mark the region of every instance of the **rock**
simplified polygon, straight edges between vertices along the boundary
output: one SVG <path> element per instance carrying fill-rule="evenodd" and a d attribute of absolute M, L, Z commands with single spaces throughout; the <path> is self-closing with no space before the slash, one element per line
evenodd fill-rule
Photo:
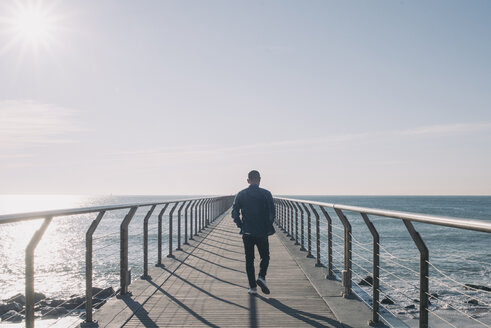
<path fill-rule="evenodd" d="M 64 308 L 69 310 L 74 309 L 83 309 L 83 305 L 85 302 L 85 297 L 73 297 L 64 304 L 61 306 L 64 307 Z"/>
<path fill-rule="evenodd" d="M 58 307 L 63 304 L 67 300 L 55 299 L 45 299 L 39 304 L 42 304 L 46 306 L 53 307 Z"/>
<path fill-rule="evenodd" d="M 23 308 L 22 305 L 16 302 L 12 302 L 10 303 L 0 303 L 0 315 L 2 315 L 6 313 L 11 310 L 16 310 L 14 311 L 18 312 L 22 311 Z"/>
<path fill-rule="evenodd" d="M 478 301 L 475 299 L 471 299 L 466 302 L 466 303 L 474 305 L 478 305 Z"/>
<path fill-rule="evenodd" d="M 103 289 L 95 287 L 93 287 L 92 292 L 92 294 L 95 298 L 100 299 L 105 299 L 110 297 L 114 295 L 115 292 L 113 288 L 111 287 L 110 287 Z"/>
<path fill-rule="evenodd" d="M 37 303 L 42 300 L 46 299 L 46 297 L 43 293 L 39 293 L 35 292 L 34 295 L 34 302 Z"/>
<path fill-rule="evenodd" d="M 467 289 L 471 288 L 481 290 L 487 291 L 491 292 L 491 288 L 486 286 L 480 285 L 469 284 L 465 284 L 466 287 L 468 287 Z"/>
<path fill-rule="evenodd" d="M 360 286 L 372 286 L 373 284 L 373 278 L 370 276 L 366 276 L 366 277 L 362 279 L 359 283 Z"/>
<path fill-rule="evenodd" d="M 16 302 L 17 303 L 22 304 L 20 305 L 24 306 L 26 301 L 24 295 L 23 295 L 19 293 L 15 295 L 6 300 L 4 300 L 8 303 Z"/>
<path fill-rule="evenodd" d="M 15 302 L 20 304 L 23 306 L 25 306 L 26 300 L 25 296 L 22 294 L 19 293 L 15 295 L 6 300 L 7 303 Z M 43 293 L 39 293 L 35 292 L 34 295 L 34 302 L 37 303 L 46 298 L 46 297 Z"/>
<path fill-rule="evenodd" d="M 381 302 L 381 304 L 393 305 L 394 303 L 394 301 L 387 297 L 385 297 Z"/>
<path fill-rule="evenodd" d="M 43 317 L 46 318 L 57 318 L 64 315 L 68 313 L 68 311 L 66 308 L 62 307 L 52 307 L 46 306 L 40 310 Z"/>
<path fill-rule="evenodd" d="M 412 305 L 405 306 L 405 309 L 415 309 L 416 308 L 414 304 L 410 304 Z"/>
<path fill-rule="evenodd" d="M 1 315 L 1 317 L 2 321 L 15 322 L 20 322 L 23 320 L 24 316 L 20 314 L 16 311 L 15 310 L 11 310 Z"/>

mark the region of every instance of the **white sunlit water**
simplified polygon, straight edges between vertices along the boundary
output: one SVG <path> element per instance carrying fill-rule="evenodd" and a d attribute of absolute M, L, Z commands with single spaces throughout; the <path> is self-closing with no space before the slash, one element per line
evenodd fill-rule
<path fill-rule="evenodd" d="M 479 323 L 466 317 L 471 316 L 490 325 L 491 292 L 466 290 L 461 284 L 467 283 L 491 287 L 491 240 L 489 234 L 415 223 L 416 229 L 420 232 L 430 251 L 430 262 L 445 275 L 430 267 L 430 293 L 437 293 L 439 298 L 431 302 L 430 311 L 445 318 L 457 326 L 482 327 Z M 36 272 L 35 289 L 49 297 L 65 299 L 73 295 L 83 295 L 85 286 L 85 233 L 97 213 L 55 218 L 37 248 L 35 260 Z M 401 221 L 384 218 L 372 217 L 381 239 L 381 288 L 396 304 L 384 307 L 411 326 L 416 326 L 415 318 L 418 314 L 418 304 L 413 301 L 418 298 L 418 287 L 419 253 Z M 491 197 L 358 197 L 296 196 L 300 198 L 336 203 L 491 221 Z M 24 293 L 24 260 L 25 248 L 33 233 L 41 225 L 41 220 L 0 226 L 0 291 L 3 299 L 18 293 Z M 140 203 L 188 197 L 168 196 L 62 196 L 54 195 L 13 196 L 0 196 L 0 214 L 4 214 L 53 209 L 115 204 Z M 94 236 L 94 276 L 93 285 L 102 288 L 111 286 L 116 290 L 119 286 L 119 226 L 128 210 L 107 211 Z M 353 227 L 353 279 L 355 283 L 371 273 L 371 236 L 360 216 L 353 213 L 346 213 Z M 132 279 L 138 279 L 143 271 L 143 220 L 148 208 L 141 208 L 137 212 L 129 227 L 129 265 L 132 269 Z M 157 262 L 157 210 L 149 221 L 149 265 Z M 338 270 L 342 268 L 342 240 L 334 236 L 334 264 Z M 327 225 L 325 220 L 321 220 L 321 251 L 324 262 L 327 254 Z M 333 220 L 333 233 L 342 237 L 343 231 L 335 213 L 330 213 Z M 370 287 L 354 287 L 356 291 L 370 304 Z M 167 217 L 164 216 L 163 253 L 167 253 Z M 445 322 L 430 314 L 431 326 L 446 326 Z M 478 300 L 478 306 L 466 303 L 471 298 Z M 404 308 L 413 304 L 415 308 Z"/>

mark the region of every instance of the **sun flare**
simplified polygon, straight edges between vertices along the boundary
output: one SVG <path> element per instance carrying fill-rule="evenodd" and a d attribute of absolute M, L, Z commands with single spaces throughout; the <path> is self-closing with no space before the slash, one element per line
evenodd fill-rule
<path fill-rule="evenodd" d="M 22 51 L 30 48 L 37 52 L 41 49 L 50 50 L 56 40 L 56 36 L 59 29 L 58 23 L 59 17 L 54 12 L 54 7 L 45 2 L 39 0 L 37 1 L 24 1 L 26 2 L 16 1 L 12 2 L 10 7 L 1 8 L 3 13 L 0 18 L 0 22 L 3 36 L 8 40 L 0 50 L 1 53 L 16 47 L 20 47 Z"/>

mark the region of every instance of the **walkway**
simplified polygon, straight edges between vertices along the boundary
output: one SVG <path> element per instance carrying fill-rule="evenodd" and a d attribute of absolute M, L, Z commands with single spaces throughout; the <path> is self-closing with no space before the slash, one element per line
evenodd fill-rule
<path fill-rule="evenodd" d="M 268 272 L 267 280 L 272 293 L 268 295 L 249 296 L 247 292 L 247 279 L 241 238 L 229 213 L 224 218 L 213 223 L 204 232 L 181 251 L 175 251 L 176 259 L 167 259 L 162 267 L 154 267 L 150 272 L 152 279 L 134 281 L 130 287 L 131 295 L 115 298 L 102 307 L 94 316 L 100 327 L 204 327 L 342 327 L 326 304 L 321 298 L 280 240 L 277 235 L 270 237 L 271 263 Z M 259 257 L 256 250 L 256 268 Z"/>

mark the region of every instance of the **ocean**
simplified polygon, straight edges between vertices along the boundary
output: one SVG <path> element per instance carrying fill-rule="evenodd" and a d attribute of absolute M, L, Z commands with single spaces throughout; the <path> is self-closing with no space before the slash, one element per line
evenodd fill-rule
<path fill-rule="evenodd" d="M 467 290 L 462 284 L 473 284 L 491 287 L 491 238 L 490 234 L 416 223 L 415 228 L 422 236 L 429 250 L 430 258 L 430 292 L 438 294 L 438 298 L 432 299 L 430 321 L 433 326 L 449 326 L 482 327 L 479 321 L 491 326 L 490 306 L 491 292 Z M 96 214 L 55 218 L 36 249 L 36 291 L 54 298 L 67 298 L 73 295 L 83 295 L 85 286 L 85 233 Z M 383 314 L 387 317 L 395 316 L 410 326 L 414 326 L 417 313 L 418 286 L 419 254 L 403 223 L 399 220 L 379 217 L 371 217 L 380 235 L 381 253 L 381 299 L 387 297 L 394 301 L 394 305 L 386 305 Z M 491 222 L 491 196 L 306 196 L 288 196 L 288 197 L 333 203 L 481 220 Z M 190 196 L 86 196 L 64 195 L 0 195 L 0 214 L 6 214 L 41 210 L 116 204 L 138 203 L 185 198 Z M 33 232 L 40 226 L 41 220 L 0 226 L 0 291 L 3 299 L 18 293 L 24 293 L 24 261 L 25 248 Z M 117 289 L 119 285 L 119 225 L 126 214 L 125 210 L 107 212 L 94 236 L 94 286 L 103 288 L 111 286 Z M 353 227 L 353 280 L 355 284 L 371 273 L 371 236 L 359 214 L 345 212 Z M 143 208 L 138 210 L 129 227 L 129 265 L 132 270 L 132 279 L 139 279 L 142 273 L 143 220 L 147 209 Z M 336 215 L 332 211 L 334 242 L 333 253 L 336 272 L 342 269 L 342 227 Z M 154 264 L 157 260 L 157 221 L 155 213 L 149 221 L 149 261 Z M 327 244 L 327 221 L 321 216 L 321 258 L 326 264 Z M 354 291 L 369 304 L 370 288 L 354 286 Z M 163 253 L 167 252 L 168 231 L 167 221 L 164 216 Z M 467 303 L 474 298 L 478 304 Z M 449 324 L 437 317 L 442 316 Z"/>

